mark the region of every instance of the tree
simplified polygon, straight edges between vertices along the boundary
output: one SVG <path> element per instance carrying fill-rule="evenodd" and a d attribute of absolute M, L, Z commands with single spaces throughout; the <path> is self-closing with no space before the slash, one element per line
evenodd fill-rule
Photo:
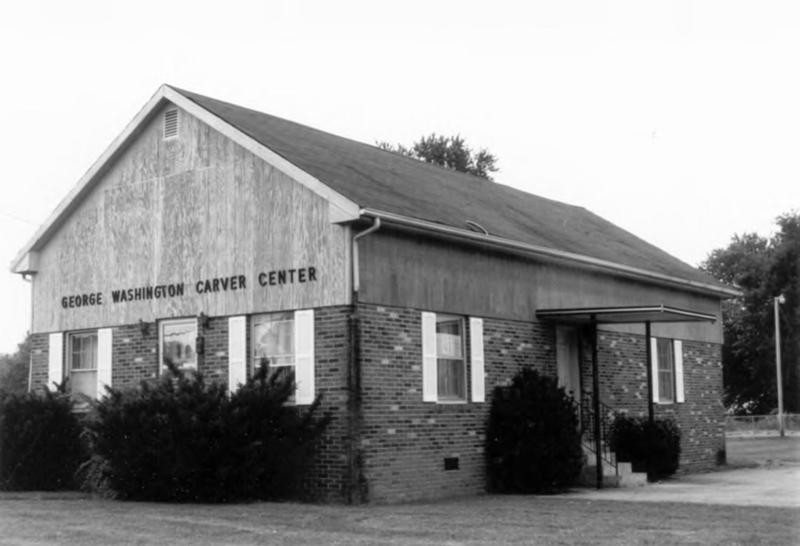
<path fill-rule="evenodd" d="M 378 142 L 377 146 L 382 149 L 394 152 L 440 166 L 492 180 L 490 173 L 497 172 L 497 158 L 487 150 L 482 148 L 475 152 L 468 146 L 460 135 L 447 137 L 433 133 L 428 136 L 423 136 L 409 148 L 401 144 L 393 145 L 387 142 Z"/>
<path fill-rule="evenodd" d="M 8 393 L 21 394 L 27 392 L 28 384 L 28 372 L 30 356 L 31 340 L 30 332 L 28 333 L 24 341 L 18 344 L 18 350 L 13 354 L 6 354 L 0 355 L 0 390 L 4 391 Z"/>
<path fill-rule="evenodd" d="M 774 236 L 768 239 L 752 233 L 734 236 L 728 247 L 714 250 L 701 267 L 720 281 L 735 285 L 743 291 L 742 296 L 723 302 L 723 317 L 724 341 L 722 355 L 726 406 L 738 413 L 768 413 L 777 406 L 775 366 L 773 298 L 782 294 L 786 299 L 780 310 L 781 344 L 785 409 L 794 412 L 800 410 L 800 213 L 786 213 L 776 219 L 778 230 Z"/>

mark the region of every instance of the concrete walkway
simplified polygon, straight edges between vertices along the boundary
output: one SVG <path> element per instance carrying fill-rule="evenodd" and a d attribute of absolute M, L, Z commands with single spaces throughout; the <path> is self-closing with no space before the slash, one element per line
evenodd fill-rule
<path fill-rule="evenodd" d="M 661 482 L 633 488 L 594 490 L 581 490 L 568 494 L 573 498 L 600 499 L 653 502 L 668 502 L 800 508 L 800 436 L 778 437 L 774 436 L 727 438 L 728 461 L 732 464 L 732 469 L 700 474 L 686 475 Z"/>
<path fill-rule="evenodd" d="M 600 490 L 579 490 L 566 494 L 571 498 L 619 500 L 638 502 L 665 502 L 719 504 L 746 506 L 763 506 L 800 508 L 800 464 L 784 464 L 770 467 L 744 468 L 683 476 L 665 481 L 632 488 L 612 488 Z"/>

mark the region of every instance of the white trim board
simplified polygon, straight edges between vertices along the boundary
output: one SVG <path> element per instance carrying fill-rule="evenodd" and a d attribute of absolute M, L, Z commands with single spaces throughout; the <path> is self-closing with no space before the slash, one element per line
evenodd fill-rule
<path fill-rule="evenodd" d="M 29 256 L 59 228 L 87 192 L 91 190 L 110 164 L 138 134 L 149 120 L 166 101 L 170 102 L 197 118 L 269 164 L 328 201 L 330 209 L 330 222 L 337 223 L 358 219 L 359 215 L 359 206 L 262 144 L 165 84 L 159 87 L 156 92 L 63 199 L 10 264 L 10 270 L 15 273 L 34 273 L 37 269 L 35 256 Z"/>

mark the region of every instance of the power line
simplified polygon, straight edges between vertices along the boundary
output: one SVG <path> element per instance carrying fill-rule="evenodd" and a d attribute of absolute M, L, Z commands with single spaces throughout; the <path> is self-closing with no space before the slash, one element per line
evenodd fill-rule
<path fill-rule="evenodd" d="M 17 216 L 6 212 L 0 211 L 0 216 L 6 217 L 6 218 L 14 220 L 25 223 L 29 225 L 36 226 L 36 223 Z"/>

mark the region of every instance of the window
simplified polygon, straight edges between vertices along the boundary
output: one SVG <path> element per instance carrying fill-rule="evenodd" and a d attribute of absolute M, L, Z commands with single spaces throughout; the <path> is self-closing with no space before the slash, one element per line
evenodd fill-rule
<path fill-rule="evenodd" d="M 674 369 L 675 365 L 672 340 L 660 338 L 657 341 L 658 382 L 658 398 L 660 402 L 667 403 L 675 402 L 675 392 Z"/>
<path fill-rule="evenodd" d="M 260 315 L 253 317 L 252 330 L 252 345 L 253 351 L 252 370 L 256 369 L 264 358 L 271 368 L 289 366 L 295 366 L 295 356 L 294 321 L 292 313 L 275 313 L 277 314 Z"/>
<path fill-rule="evenodd" d="M 292 402 L 300 405 L 313 403 L 315 396 L 315 326 L 314 309 L 309 309 L 283 313 L 276 313 L 253 316 L 251 322 L 251 371 L 257 367 L 264 358 L 271 368 L 291 369 L 294 373 L 296 388 Z"/>
<path fill-rule="evenodd" d="M 73 395 L 84 395 L 92 399 L 97 398 L 97 372 L 98 350 L 98 336 L 96 331 L 92 332 L 77 332 L 68 335 L 68 354 L 69 382 L 70 390 Z"/>
<path fill-rule="evenodd" d="M 466 331 L 464 318 L 455 316 L 441 315 L 431 312 L 421 312 L 422 354 L 422 398 L 424 402 L 450 403 L 467 401 L 467 388 Z M 471 396 L 473 402 L 485 403 L 485 377 L 483 331 L 483 319 L 476 317 L 469 317 L 469 365 Z"/>
<path fill-rule="evenodd" d="M 683 363 L 683 354 L 682 341 L 664 338 L 651 338 L 651 344 L 653 401 L 664 404 L 681 403 L 685 401 Z"/>
<path fill-rule="evenodd" d="M 460 317 L 436 316 L 436 349 L 437 371 L 437 392 L 439 401 L 466 401 L 466 369 L 463 352 L 463 322 Z"/>
<path fill-rule="evenodd" d="M 159 330 L 161 354 L 161 372 L 166 371 L 168 361 L 182 369 L 197 369 L 197 355 L 196 351 L 197 325 L 196 318 L 191 319 L 169 320 L 161 321 Z"/>

